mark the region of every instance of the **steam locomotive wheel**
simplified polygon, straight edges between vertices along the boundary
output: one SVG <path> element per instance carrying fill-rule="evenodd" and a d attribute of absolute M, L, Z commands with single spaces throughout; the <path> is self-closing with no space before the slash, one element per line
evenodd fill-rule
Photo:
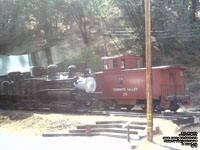
<path fill-rule="evenodd" d="M 113 109 L 118 109 L 119 107 L 119 106 L 115 100 L 103 100 L 103 107 L 105 110 L 109 110 L 115 108 Z"/>
<path fill-rule="evenodd" d="M 119 104 L 115 104 L 114 109 L 117 110 L 121 110 L 122 105 L 121 107 Z"/>
<path fill-rule="evenodd" d="M 129 105 L 125 107 L 127 108 L 126 109 L 129 111 L 131 111 L 134 106 L 130 105 Z"/>
<path fill-rule="evenodd" d="M 169 108 L 171 111 L 175 111 L 175 112 L 181 107 L 176 103 L 171 103 L 171 104 Z"/>
<path fill-rule="evenodd" d="M 147 106 L 145 104 L 141 106 L 143 112 L 146 112 Z"/>

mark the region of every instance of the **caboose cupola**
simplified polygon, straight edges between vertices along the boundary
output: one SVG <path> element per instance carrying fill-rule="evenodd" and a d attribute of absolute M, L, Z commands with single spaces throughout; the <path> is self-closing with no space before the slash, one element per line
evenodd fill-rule
<path fill-rule="evenodd" d="M 111 57 L 103 57 L 102 60 L 103 67 L 103 71 L 116 70 L 130 69 L 139 68 L 143 67 L 143 61 L 142 57 L 134 56 L 115 56 Z"/>

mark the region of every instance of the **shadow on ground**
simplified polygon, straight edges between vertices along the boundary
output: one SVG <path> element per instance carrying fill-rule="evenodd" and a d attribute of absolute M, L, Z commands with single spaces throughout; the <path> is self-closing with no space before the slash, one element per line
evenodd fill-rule
<path fill-rule="evenodd" d="M 10 120 L 21 120 L 26 119 L 32 116 L 33 116 L 34 113 L 30 112 L 31 113 L 25 113 L 18 111 L 4 111 L 0 113 L 0 115 L 2 118 L 7 117 L 9 117 Z"/>

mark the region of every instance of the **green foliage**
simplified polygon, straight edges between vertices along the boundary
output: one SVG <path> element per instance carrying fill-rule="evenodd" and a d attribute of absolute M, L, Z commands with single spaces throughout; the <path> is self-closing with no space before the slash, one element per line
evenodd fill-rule
<path fill-rule="evenodd" d="M 109 19 L 112 13 L 114 13 L 114 10 L 116 10 L 114 6 L 114 1 L 112 0 L 89 0 L 89 3 L 91 8 L 94 12 L 95 13 L 97 18 L 102 19 L 102 17 L 108 19 Z"/>
<path fill-rule="evenodd" d="M 191 92 L 193 93 L 198 92 L 200 91 L 200 83 L 195 83 L 195 84 L 191 86 L 190 91 Z"/>
<path fill-rule="evenodd" d="M 95 71 L 100 71 L 101 69 L 101 60 L 100 56 L 96 55 L 95 54 L 94 52 L 89 49 L 80 49 L 82 50 L 72 51 L 68 51 L 66 55 L 66 58 L 64 62 L 59 64 L 58 65 L 59 70 L 66 71 L 68 66 L 70 65 L 74 65 L 76 66 L 78 70 L 80 70 L 81 64 L 82 62 L 86 62 L 87 63 L 87 67 L 91 69 L 92 71 L 97 72 Z"/>
<path fill-rule="evenodd" d="M 46 41 L 46 46 L 53 46 L 53 42 L 58 42 L 62 39 L 67 40 L 70 44 L 70 49 L 83 49 L 82 51 L 87 54 L 88 52 L 83 47 L 89 47 L 92 49 L 97 47 L 104 47 L 104 43 L 106 45 L 101 38 L 101 29 L 100 25 L 103 21 L 106 25 L 108 29 L 118 27 L 123 31 L 131 27 L 133 36 L 137 38 L 132 40 L 126 39 L 121 39 L 117 37 L 113 40 L 107 36 L 106 40 L 108 48 L 108 53 L 112 53 L 117 48 L 118 49 L 116 53 L 123 54 L 130 51 L 135 52 L 135 48 L 143 53 L 138 53 L 144 55 L 144 0 L 79 0 L 33 0 L 29 1 L 25 0 L 0 0 L 0 51 L 2 42 L 3 48 L 6 44 L 10 47 L 10 43 L 17 43 L 12 45 L 13 47 L 31 42 L 36 45 L 43 45 L 34 41 Z M 186 64 L 199 64 L 197 57 L 200 51 L 198 44 L 199 40 L 200 28 L 198 15 L 199 11 L 198 5 L 200 0 L 151 0 L 152 37 L 155 39 L 152 44 L 157 45 L 152 49 L 156 57 L 153 58 L 153 63 L 158 64 L 167 58 L 172 57 L 171 62 L 167 61 L 163 63 L 172 63 L 174 62 Z M 196 63 L 191 63 L 191 59 L 181 59 L 183 55 L 188 55 Z M 75 43 L 81 39 L 84 46 L 81 46 Z M 190 35 L 198 35 L 195 37 L 190 37 Z M 162 34 L 158 35 L 155 31 Z"/>
<path fill-rule="evenodd" d="M 92 71 L 100 71 L 101 69 L 101 57 L 97 55 L 92 51 L 90 49 L 86 49 L 86 50 L 81 51 L 81 55 L 82 61 L 84 61 L 88 63 L 88 67 L 92 69 Z"/>

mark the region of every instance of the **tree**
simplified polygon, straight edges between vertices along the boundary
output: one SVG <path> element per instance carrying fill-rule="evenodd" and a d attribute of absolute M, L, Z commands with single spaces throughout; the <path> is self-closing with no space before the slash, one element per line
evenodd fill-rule
<path fill-rule="evenodd" d="M 137 47 L 141 50 L 141 54 L 145 60 L 145 44 L 144 46 L 145 40 L 145 35 L 144 28 L 145 30 L 144 21 L 144 0 L 135 1 L 129 0 L 122 1 L 118 0 L 116 3 L 116 4 L 122 11 L 122 13 L 126 22 L 126 26 L 129 27 L 131 27 L 133 31 L 133 35 L 136 37 L 135 40 L 134 44 L 137 44 L 135 43 L 139 42 L 140 47 Z M 127 41 L 125 40 L 124 42 L 126 43 Z"/>

